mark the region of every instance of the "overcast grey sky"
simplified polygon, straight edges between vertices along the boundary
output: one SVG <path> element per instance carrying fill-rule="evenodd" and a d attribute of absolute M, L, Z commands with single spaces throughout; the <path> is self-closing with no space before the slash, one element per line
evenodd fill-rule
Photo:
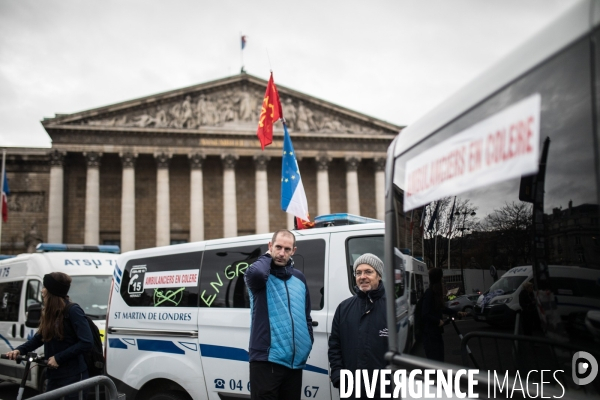
<path fill-rule="evenodd" d="M 496 60 L 537 32 L 571 4 L 572 0 L 465 0 L 437 1 L 375 0 L 285 1 L 255 0 L 247 1 L 159 0 L 0 0 L 0 146 L 50 147 L 51 143 L 39 121 L 56 113 L 72 113 L 184 87 L 238 74 L 241 66 L 240 34 L 247 35 L 247 45 L 243 55 L 246 72 L 265 79 L 273 69 L 275 83 L 399 125 L 409 125 L 488 67 Z"/>

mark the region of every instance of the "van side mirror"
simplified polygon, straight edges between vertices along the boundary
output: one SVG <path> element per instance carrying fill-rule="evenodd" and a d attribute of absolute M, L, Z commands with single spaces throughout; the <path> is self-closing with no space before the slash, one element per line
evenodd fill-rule
<path fill-rule="evenodd" d="M 412 305 L 416 305 L 417 303 L 417 294 L 415 289 L 412 289 L 410 293 L 410 304 Z"/>
<path fill-rule="evenodd" d="M 27 313 L 27 318 L 25 324 L 25 326 L 32 328 L 36 328 L 39 327 L 41 316 L 42 306 L 43 305 L 39 303 L 37 304 L 33 304 L 29 306 Z"/>

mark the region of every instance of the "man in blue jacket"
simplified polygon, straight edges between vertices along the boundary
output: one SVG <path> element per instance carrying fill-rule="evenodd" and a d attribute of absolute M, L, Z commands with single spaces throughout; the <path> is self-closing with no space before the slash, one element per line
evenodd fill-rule
<path fill-rule="evenodd" d="M 296 249 L 295 235 L 286 229 L 275 232 L 268 245 L 269 250 L 255 261 L 245 272 L 245 281 L 250 295 L 251 323 L 249 349 L 251 399 L 269 400 L 273 399 L 288 400 L 301 399 L 302 372 L 312 347 L 313 339 L 310 296 L 304 275 L 294 268 L 292 257 Z"/>

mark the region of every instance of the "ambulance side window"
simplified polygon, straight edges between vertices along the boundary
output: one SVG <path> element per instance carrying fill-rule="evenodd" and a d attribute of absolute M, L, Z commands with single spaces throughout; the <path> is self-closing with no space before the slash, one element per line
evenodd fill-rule
<path fill-rule="evenodd" d="M 28 310 L 31 305 L 36 304 L 42 304 L 41 289 L 41 282 L 38 280 L 29 280 L 27 285 L 26 302 L 26 310 Z"/>
<path fill-rule="evenodd" d="M 293 257 L 295 264 L 295 268 L 299 269 L 305 276 L 309 290 L 312 310 L 322 310 L 324 306 L 325 291 L 324 282 L 325 258 L 326 244 L 324 240 L 320 239 L 313 239 L 311 240 L 301 240 L 297 242 L 297 250 Z"/>
<path fill-rule="evenodd" d="M 203 252 L 197 252 L 189 253 L 175 254 L 131 260 L 127 262 L 120 287 L 120 293 L 127 305 L 134 307 L 198 307 L 198 277 Z"/>
<path fill-rule="evenodd" d="M 14 281 L 8 282 L 0 283 L 0 321 L 18 321 L 19 308 L 23 281 Z"/>
<path fill-rule="evenodd" d="M 221 248 L 206 251 L 203 260 L 199 295 L 200 307 L 223 308 L 250 308 L 250 303 L 248 292 L 244 280 L 244 274 L 246 270 L 258 257 L 266 252 L 268 248 L 266 243 L 258 245 Z M 317 240 L 297 241 L 297 250 L 293 257 L 295 268 L 304 273 L 310 293 L 312 310 L 318 310 L 323 308 L 324 290 L 324 276 L 325 240 Z"/>
<path fill-rule="evenodd" d="M 244 279 L 244 272 L 259 256 L 267 251 L 267 243 L 260 245 L 229 247 L 205 251 L 202 268 L 200 283 L 200 293 L 199 306 L 215 308 L 250 308 L 249 298 Z"/>

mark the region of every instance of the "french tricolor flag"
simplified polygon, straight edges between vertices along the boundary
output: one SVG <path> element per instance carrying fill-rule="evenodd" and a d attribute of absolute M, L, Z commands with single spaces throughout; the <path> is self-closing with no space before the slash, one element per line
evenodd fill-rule
<path fill-rule="evenodd" d="M 284 211 L 291 214 L 304 221 L 310 221 L 308 210 L 307 200 L 304 188 L 302 182 L 296 157 L 290 136 L 285 123 L 283 124 L 284 132 L 284 138 L 282 164 L 281 193 L 281 206 Z"/>

